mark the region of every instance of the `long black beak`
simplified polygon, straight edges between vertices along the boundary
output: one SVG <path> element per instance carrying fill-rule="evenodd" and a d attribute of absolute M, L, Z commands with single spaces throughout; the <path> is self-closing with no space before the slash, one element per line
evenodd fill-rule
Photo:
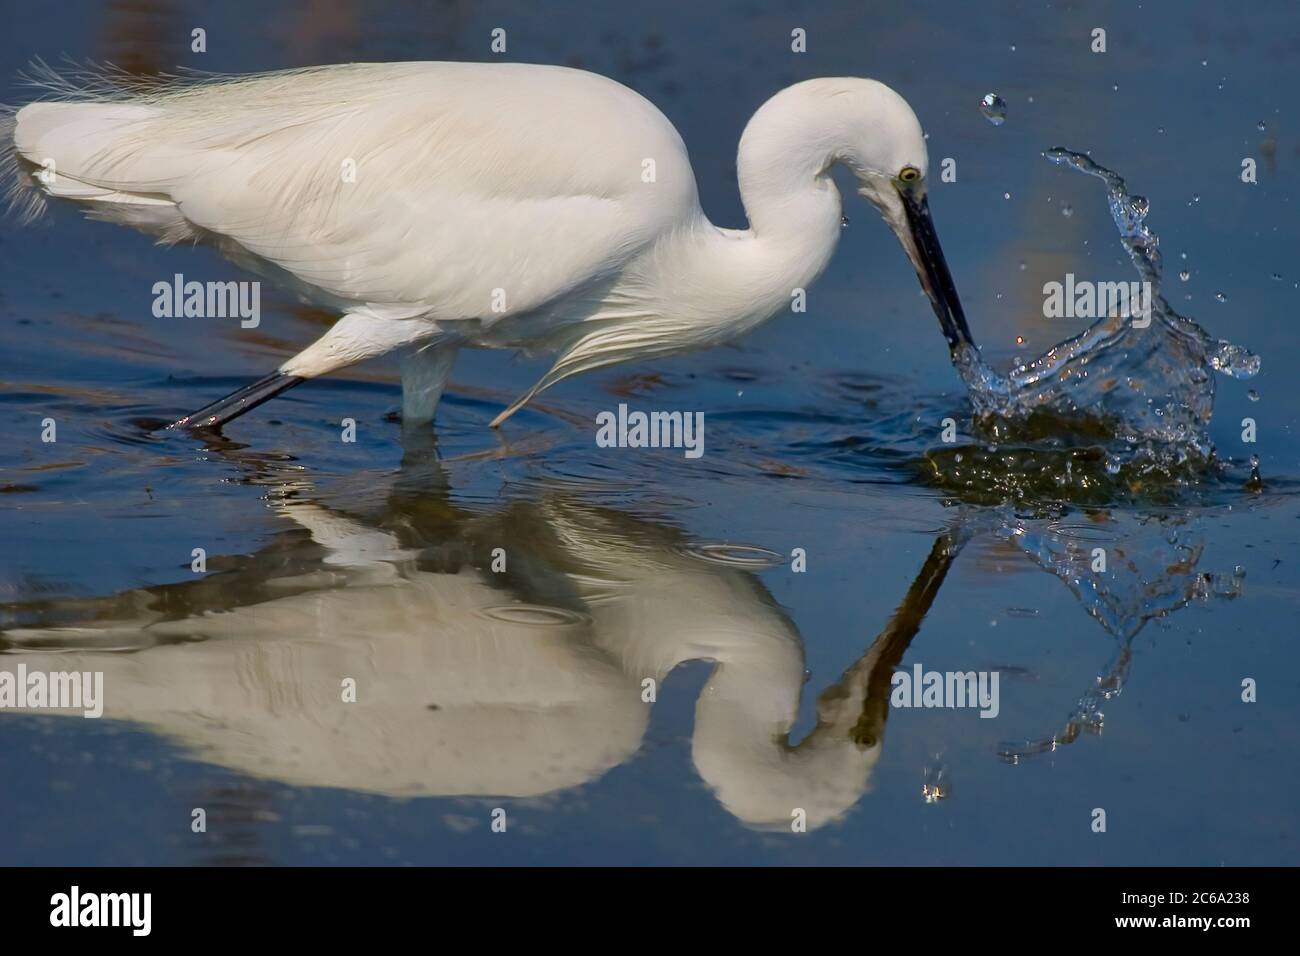
<path fill-rule="evenodd" d="M 911 256 L 923 289 L 930 300 L 952 353 L 962 346 L 975 347 L 949 270 L 937 236 L 925 194 L 905 188 L 899 190 L 906 213 L 908 229 L 913 248 L 908 250 Z"/>
<path fill-rule="evenodd" d="M 284 391 L 301 383 L 304 379 L 277 371 L 262 379 L 243 387 L 211 404 L 169 425 L 168 429 L 190 429 L 215 430 Z"/>

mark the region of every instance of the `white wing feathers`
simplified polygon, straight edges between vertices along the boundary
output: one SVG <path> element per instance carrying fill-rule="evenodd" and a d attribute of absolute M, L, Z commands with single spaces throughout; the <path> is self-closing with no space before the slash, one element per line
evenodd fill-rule
<path fill-rule="evenodd" d="M 119 91 L 61 89 L 62 101 L 34 103 L 18 111 L 13 139 L 17 154 L 35 168 L 52 161 L 52 178 L 39 177 L 44 192 L 92 204 L 93 214 L 149 229 L 167 239 L 214 238 L 281 269 L 330 298 L 438 320 L 523 314 L 616 272 L 682 215 L 684 204 L 698 209 L 693 176 L 677 131 L 649 102 L 617 83 L 579 70 L 517 64 L 408 63 L 346 65 Z M 645 157 L 656 160 L 656 187 L 648 190 L 641 175 Z"/>

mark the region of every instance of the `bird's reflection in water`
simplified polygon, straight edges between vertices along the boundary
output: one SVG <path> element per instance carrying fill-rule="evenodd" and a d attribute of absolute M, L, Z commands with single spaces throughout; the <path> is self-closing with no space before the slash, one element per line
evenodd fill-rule
<path fill-rule="evenodd" d="M 324 507 L 301 478 L 279 478 L 270 505 L 292 526 L 259 552 L 204 580 L 122 594 L 104 603 L 95 621 L 51 627 L 52 607 L 0 635 L 0 641 L 32 670 L 103 670 L 107 717 L 146 725 L 213 763 L 259 778 L 398 796 L 458 795 L 532 797 L 582 785 L 632 757 L 646 734 L 652 688 L 684 661 L 711 661 L 714 668 L 697 702 L 691 755 L 699 773 L 729 812 L 751 827 L 789 828 L 797 808 L 811 829 L 842 816 L 866 791 L 881 752 L 893 675 L 976 521 L 940 535 L 881 634 L 817 700 L 815 727 L 797 745 L 790 740 L 806 676 L 800 633 L 756 577 L 753 560 L 723 560 L 668 524 L 593 505 L 565 491 L 548 490 L 483 513 L 453 505 L 436 455 L 413 444 L 377 513 L 364 518 Z M 1112 541 L 1119 563 L 1106 578 L 1077 574 L 1074 531 L 1011 521 L 996 528 L 1070 585 L 1087 609 L 1120 638 L 1122 666 L 1133 635 L 1107 622 L 1141 620 L 1184 604 L 1174 578 L 1195 577 L 1199 549 L 1149 577 Z M 1009 760 L 1064 743 L 1067 733 L 1003 752 Z M 242 462 L 257 473 L 275 465 L 249 457 Z M 209 449 L 240 461 L 238 445 Z M 347 680 L 355 682 L 355 702 L 344 701 Z M 1132 580 L 1136 598 L 1121 593 Z"/>
<path fill-rule="evenodd" d="M 270 504 L 294 527 L 230 573 L 114 597 L 101 618 L 71 626 L 12 627 L 0 637 L 33 670 L 103 670 L 107 718 L 136 722 L 174 739 L 200 758 L 256 777 L 399 796 L 450 795 L 533 797 L 586 783 L 630 758 L 642 744 L 651 705 L 648 694 L 681 662 L 712 661 L 713 671 L 697 703 L 692 753 L 697 770 L 729 811 L 749 826 L 789 828 L 795 808 L 803 809 L 810 829 L 841 816 L 865 793 L 883 741 L 892 672 L 920 626 L 958 549 L 952 536 L 941 534 L 893 618 L 870 646 L 818 700 L 816 725 L 797 745 L 789 739 L 806 679 L 801 635 L 754 574 L 752 559 L 734 566 L 713 551 L 706 558 L 674 527 L 547 492 L 482 515 L 452 506 L 433 456 L 410 456 L 379 515 L 362 520 L 306 499 L 307 486 L 283 485 Z M 343 701 L 346 679 L 355 680 L 355 702 Z M 241 592 L 255 603 L 231 603 Z"/>

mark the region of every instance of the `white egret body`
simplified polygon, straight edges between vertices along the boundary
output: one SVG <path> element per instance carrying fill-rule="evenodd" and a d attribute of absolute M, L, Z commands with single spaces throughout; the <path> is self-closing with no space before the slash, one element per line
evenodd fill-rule
<path fill-rule="evenodd" d="M 685 145 L 670 122 L 648 100 L 612 80 L 576 69 L 522 64 L 399 63 L 341 65 L 158 87 L 45 78 L 57 99 L 25 105 L 14 117 L 12 138 L 20 185 L 39 210 L 41 193 L 85 203 L 92 216 L 142 228 L 169 242 L 210 241 L 229 257 L 343 314 L 326 334 L 273 373 L 177 424 L 216 427 L 296 383 L 399 348 L 403 353 L 404 420 L 431 420 L 458 348 L 469 346 L 556 353 L 554 367 L 492 423 L 497 425 L 541 390 L 569 375 L 621 362 L 707 347 L 737 337 L 788 306 L 794 290 L 809 286 L 826 266 L 840 234 L 841 198 L 829 174 L 837 162 L 848 167 L 905 246 L 953 346 L 970 338 L 928 215 L 924 190 L 927 154 L 919 123 L 904 99 L 879 82 L 853 78 L 811 79 L 780 92 L 756 112 L 739 143 L 738 178 L 749 229 L 716 228 L 703 215 Z"/>

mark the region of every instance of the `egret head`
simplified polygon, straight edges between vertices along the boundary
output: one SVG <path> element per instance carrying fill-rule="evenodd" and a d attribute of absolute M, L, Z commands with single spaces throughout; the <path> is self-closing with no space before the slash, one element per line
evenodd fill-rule
<path fill-rule="evenodd" d="M 961 343 L 972 344 L 966 320 L 930 214 L 927 195 L 928 153 L 919 121 L 905 100 L 884 84 L 868 80 L 858 80 L 844 90 L 851 103 L 845 111 L 849 145 L 837 158 L 855 174 L 859 184 L 858 193 L 873 202 L 904 248 L 937 315 L 951 349 Z"/>

